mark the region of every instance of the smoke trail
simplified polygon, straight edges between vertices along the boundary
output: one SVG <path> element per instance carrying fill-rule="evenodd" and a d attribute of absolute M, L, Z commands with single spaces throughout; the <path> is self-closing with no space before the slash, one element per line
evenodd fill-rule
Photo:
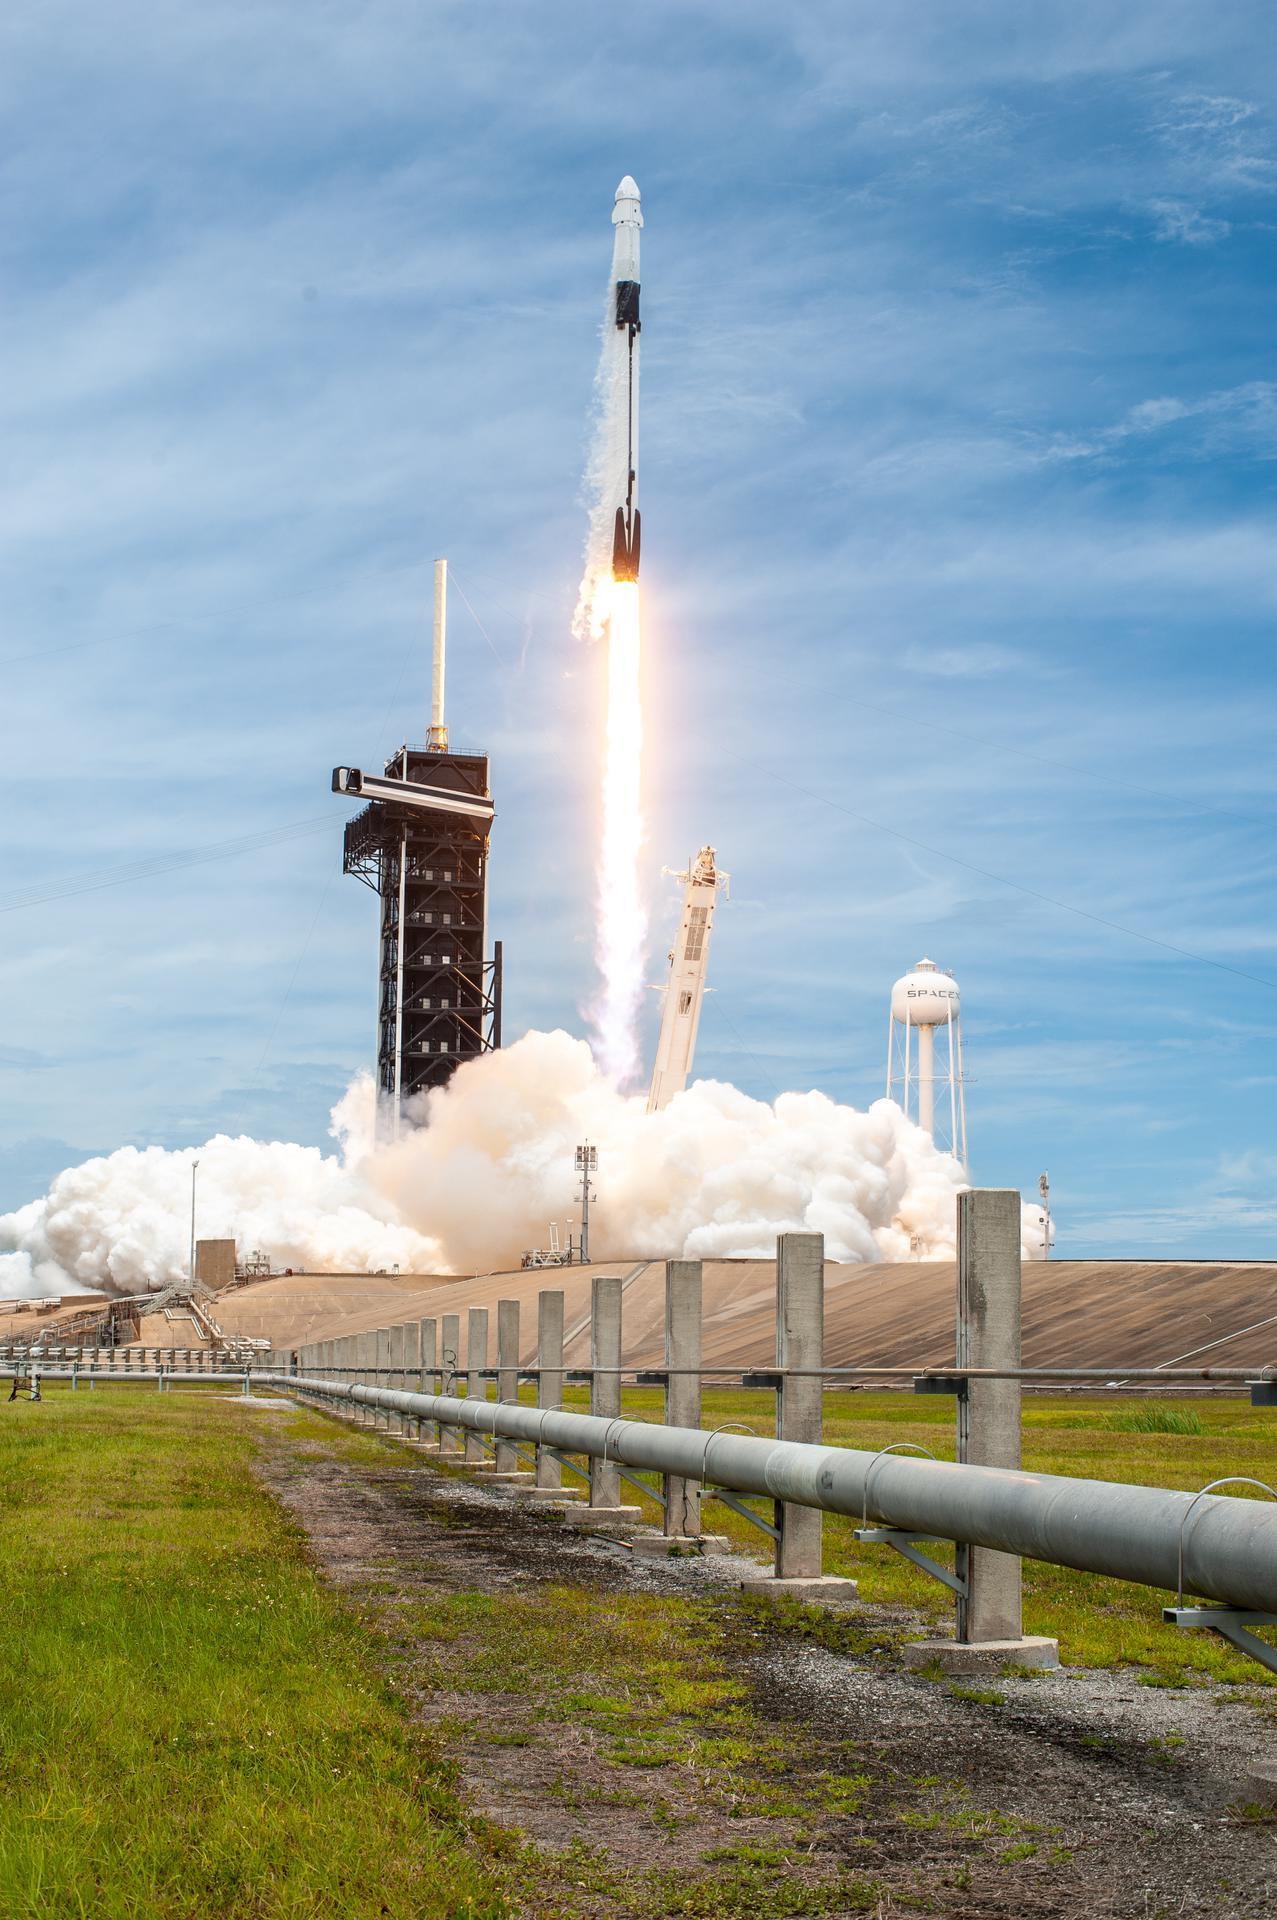
<path fill-rule="evenodd" d="M 612 541 L 616 510 L 623 502 L 631 458 L 637 461 L 637 391 L 633 446 L 630 441 L 629 364 L 625 332 L 613 324 L 614 287 L 610 282 L 595 387 L 596 422 L 586 481 L 591 504 L 583 575 L 572 628 L 577 637 L 607 642 L 606 736 L 602 794 L 602 827 L 597 884 L 596 958 L 602 983 L 588 1013 L 602 1070 L 620 1087 L 634 1080 L 640 1061 L 638 1033 L 647 925 L 639 879 L 639 859 L 643 836 L 641 808 L 641 624 L 637 584 L 612 579 Z"/>
<path fill-rule="evenodd" d="M 234 1237 L 243 1251 L 261 1246 L 279 1267 L 334 1271 L 488 1271 L 516 1265 L 524 1248 L 546 1244 L 548 1222 L 575 1216 L 574 1145 L 587 1135 L 601 1150 L 597 1203 L 591 1214 L 593 1250 L 602 1258 L 773 1254 L 776 1233 L 801 1228 L 824 1232 L 829 1257 L 853 1261 L 952 1256 L 960 1167 L 887 1100 L 860 1112 L 814 1092 L 782 1094 L 771 1106 L 722 1083 L 697 1082 L 658 1113 L 647 1114 L 643 1096 L 621 1094 L 583 1042 L 561 1032 L 535 1034 L 460 1068 L 447 1088 L 414 1101 L 414 1118 L 430 1120 L 391 1144 L 373 1143 L 373 1082 L 361 1075 L 333 1112 L 334 1152 L 223 1136 L 182 1152 L 126 1148 L 58 1175 L 45 1197 L 0 1220 L 0 1295 L 53 1295 L 88 1287 L 135 1293 L 183 1277 L 187 1272 L 191 1159 L 199 1157 L 198 1230 L 201 1237 Z"/>

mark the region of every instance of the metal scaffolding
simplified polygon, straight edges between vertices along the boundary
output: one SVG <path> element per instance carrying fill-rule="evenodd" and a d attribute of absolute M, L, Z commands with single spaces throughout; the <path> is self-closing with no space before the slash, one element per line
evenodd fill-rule
<path fill-rule="evenodd" d="M 379 796 L 346 825 L 343 871 L 354 874 L 378 894 L 381 902 L 378 996 L 377 1074 L 379 1091 L 397 1117 L 403 1102 L 414 1094 L 444 1086 L 461 1063 L 501 1046 L 502 945 L 486 958 L 489 819 Z M 487 755 L 404 746 L 385 766 L 386 781 L 490 802 Z"/>

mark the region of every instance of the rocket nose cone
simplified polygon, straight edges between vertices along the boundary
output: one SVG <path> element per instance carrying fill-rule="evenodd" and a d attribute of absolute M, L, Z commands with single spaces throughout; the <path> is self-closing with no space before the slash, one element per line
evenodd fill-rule
<path fill-rule="evenodd" d="M 614 198 L 618 202 L 625 199 L 640 200 L 641 196 L 636 183 L 632 176 L 626 175 L 619 184 Z"/>

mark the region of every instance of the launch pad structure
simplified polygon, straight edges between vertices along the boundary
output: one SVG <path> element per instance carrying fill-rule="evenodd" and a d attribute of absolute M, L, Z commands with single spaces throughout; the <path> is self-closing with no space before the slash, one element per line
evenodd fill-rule
<path fill-rule="evenodd" d="M 501 1045 L 502 947 L 499 941 L 487 958 L 487 897 L 489 840 L 494 814 L 486 753 L 451 751 L 443 715 L 447 561 L 436 562 L 433 701 L 428 743 L 422 747 L 402 746 L 386 764 L 383 778 L 348 767 L 333 769 L 334 792 L 365 798 L 368 804 L 346 824 L 342 868 L 367 884 L 380 900 L 376 1087 L 397 1133 L 404 1101 L 416 1094 L 445 1086 L 458 1066 Z"/>
<path fill-rule="evenodd" d="M 664 988 L 661 1025 L 646 1111 L 659 1111 L 686 1088 L 691 1075 L 706 982 L 714 913 L 719 889 L 729 886 L 730 876 L 716 868 L 715 848 L 705 845 L 682 873 L 663 870 L 681 882 L 684 888 L 679 925 L 668 957 L 670 972 Z"/>

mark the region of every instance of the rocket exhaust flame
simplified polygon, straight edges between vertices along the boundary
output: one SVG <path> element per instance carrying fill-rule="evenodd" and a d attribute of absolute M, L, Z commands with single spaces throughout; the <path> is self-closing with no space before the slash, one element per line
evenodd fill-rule
<path fill-rule="evenodd" d="M 642 841 L 640 798 L 642 731 L 640 692 L 641 641 L 638 583 L 613 581 L 609 594 L 606 747 L 603 782 L 597 953 L 603 983 L 592 1014 L 601 1069 L 619 1086 L 633 1079 L 639 1068 L 638 1020 L 644 987 L 644 958 L 647 924 L 639 886 L 638 865 Z"/>
<path fill-rule="evenodd" d="M 596 951 L 602 984 L 590 1012 L 599 1066 L 618 1085 L 633 1080 L 639 1069 L 638 1023 L 643 987 L 646 922 L 637 867 L 642 843 L 641 792 L 641 635 L 638 590 L 641 524 L 637 501 L 639 358 L 639 230 L 642 224 L 638 188 L 628 175 L 618 187 L 613 215 L 615 240 L 596 381 L 597 425 L 588 474 L 592 503 L 586 562 L 573 629 L 579 636 L 606 641 L 608 654 L 605 744 Z"/>

